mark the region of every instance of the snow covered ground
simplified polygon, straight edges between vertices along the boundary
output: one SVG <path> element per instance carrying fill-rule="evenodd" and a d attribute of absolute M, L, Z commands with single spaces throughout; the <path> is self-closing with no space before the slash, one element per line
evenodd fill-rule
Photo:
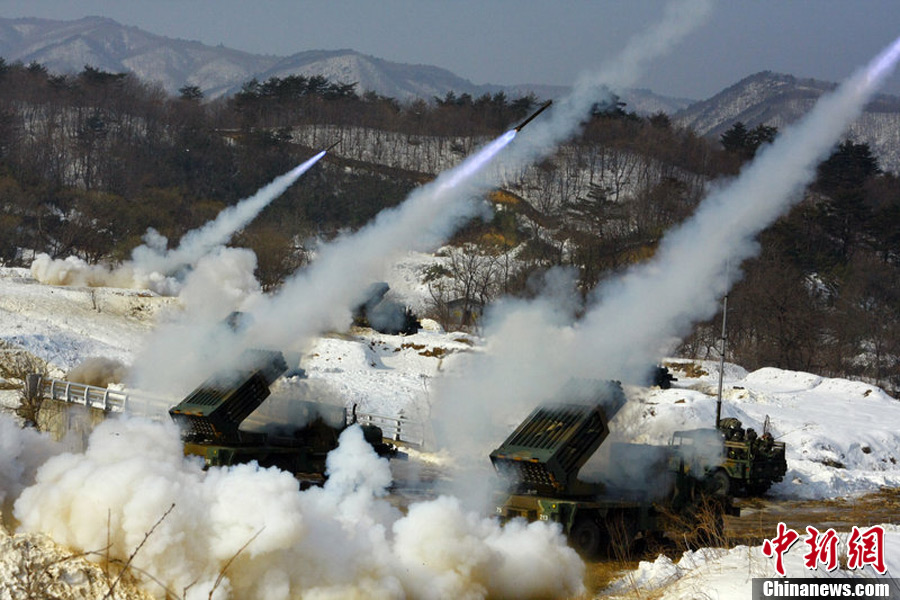
<path fill-rule="evenodd" d="M 873 385 L 769 368 L 749 373 L 735 365 L 725 365 L 723 416 L 733 416 L 760 432 L 768 415 L 774 437 L 787 443 L 788 475 L 769 492 L 778 499 L 824 499 L 875 492 L 883 487 L 900 487 L 900 403 Z M 55 287 L 37 284 L 24 269 L 0 269 L 0 341 L 45 359 L 58 377 L 86 359 L 100 356 L 129 363 L 156 322 L 178 308 L 177 300 L 129 290 Z M 425 329 L 413 336 L 389 336 L 362 329 L 320 338 L 300 362 L 311 382 L 316 382 L 348 406 L 358 405 L 360 410 L 387 415 L 403 415 L 425 422 L 430 412 L 430 386 L 460 354 L 478 352 L 481 340 L 471 335 L 444 332 L 427 320 Z M 666 362 L 678 380 L 670 390 L 625 386 L 630 400 L 612 423 L 617 440 L 664 445 L 675 430 L 708 426 L 714 421 L 718 363 L 671 359 Z M 700 590 L 709 598 L 748 597 L 752 577 L 774 576 L 774 562 L 763 555 L 760 547 L 741 547 L 729 550 L 701 549 L 674 561 L 662 556 L 627 574 L 607 593 L 624 596 L 632 589 L 655 590 L 665 599 L 695 598 Z M 887 523 L 885 554 L 890 573 L 900 570 L 900 527 Z M 802 542 L 787 555 L 787 575 L 805 577 L 824 574 L 806 570 L 802 563 Z M 406 294 L 415 290 L 415 278 L 407 276 Z M 0 392 L 9 405 L 15 392 Z M 421 264 L 421 257 L 410 256 L 408 264 Z"/>
<path fill-rule="evenodd" d="M 162 298 L 145 291 L 104 288 L 77 288 L 61 286 L 45 286 L 38 283 L 27 269 L 0 268 L 0 339 L 48 361 L 59 373 L 67 371 L 87 358 L 100 356 L 128 363 L 147 332 L 152 328 L 155 317 L 160 310 L 175 303 L 175 298 Z"/>

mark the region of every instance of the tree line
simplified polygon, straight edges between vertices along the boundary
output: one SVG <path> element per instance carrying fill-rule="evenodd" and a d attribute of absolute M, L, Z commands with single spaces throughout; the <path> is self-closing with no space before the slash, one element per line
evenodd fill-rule
<path fill-rule="evenodd" d="M 900 284 L 900 266 L 897 243 L 900 232 L 900 182 L 895 174 L 882 172 L 868 144 L 844 141 L 818 166 L 815 181 L 808 187 L 800 204 L 760 235 L 761 255 L 743 265 L 744 274 L 729 297 L 728 340 L 730 356 L 749 369 L 770 365 L 834 376 L 852 377 L 871 381 L 896 394 L 900 389 Z M 721 316 L 697 327 L 685 346 L 686 351 L 704 354 L 717 342 Z M 741 146 L 730 149 L 744 160 L 751 159 L 756 149 Z"/>
<path fill-rule="evenodd" d="M 73 75 L 50 74 L 42 65 L 0 61 L 0 263 L 27 266 L 32 252 L 46 252 L 57 258 L 75 254 L 90 262 L 123 260 L 151 226 L 173 241 L 321 149 L 332 138 L 345 146 L 303 177 L 233 241 L 258 253 L 260 282 L 270 289 L 304 263 L 309 243 L 361 225 L 485 141 L 525 118 L 539 103 L 534 96 L 512 99 L 501 93 L 475 96 L 450 92 L 443 97 L 402 102 L 370 92 L 359 93 L 354 84 L 298 75 L 247 82 L 232 96 L 207 101 L 197 86 L 185 85 L 176 96 L 125 73 L 108 73 L 89 66 Z M 778 133 L 774 127 L 736 124 L 716 141 L 701 137 L 662 114 L 638 116 L 615 98 L 588 117 L 579 135 L 544 160 L 499 177 L 502 185 L 490 197 L 496 209 L 489 220 L 472 222 L 459 232 L 441 267 L 424 274 L 432 288 L 434 316 L 477 328 L 479 309 L 501 295 L 530 295 L 542 274 L 556 265 L 575 269 L 582 294 L 628 266 L 651 256 L 664 232 L 691 214 L 713 180 L 733 175 Z M 896 392 L 900 387 L 896 358 L 900 352 L 900 293 L 897 289 L 900 186 L 894 174 L 882 172 L 867 145 L 845 141 L 823 162 L 798 206 L 760 236 L 762 253 L 743 266 L 744 275 L 730 295 L 728 358 L 751 369 L 766 365 L 868 379 Z M 685 355 L 711 357 L 718 343 L 717 318 L 697 326 L 680 349 Z"/>

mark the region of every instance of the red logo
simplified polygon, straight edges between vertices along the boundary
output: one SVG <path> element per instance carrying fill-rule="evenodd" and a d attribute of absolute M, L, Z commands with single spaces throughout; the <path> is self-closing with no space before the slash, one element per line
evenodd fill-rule
<path fill-rule="evenodd" d="M 768 557 L 775 557 L 776 561 L 776 570 L 779 575 L 784 576 L 785 574 L 783 562 L 783 555 L 800 537 L 798 533 L 792 529 L 788 529 L 784 523 L 780 522 L 777 527 L 777 533 L 776 537 L 770 540 L 766 539 L 763 544 L 762 550 L 764 555 Z"/>
<path fill-rule="evenodd" d="M 847 542 L 847 568 L 853 570 L 869 565 L 882 575 L 887 571 L 884 561 L 884 527 L 875 526 L 862 530 L 854 526 Z M 812 571 L 822 565 L 826 571 L 834 571 L 838 566 L 838 549 L 840 542 L 836 532 L 831 528 L 823 533 L 814 527 L 808 526 L 804 543 L 810 548 L 804 556 L 804 566 Z M 783 556 L 801 536 L 782 522 L 777 525 L 777 534 L 774 538 L 764 540 L 761 550 L 766 557 L 775 558 L 776 564 L 776 571 L 780 576 L 785 576 Z"/>
<path fill-rule="evenodd" d="M 880 526 L 874 526 L 864 531 L 860 531 L 855 525 L 848 540 L 848 568 L 852 570 L 861 568 L 869 564 L 880 574 L 884 574 L 886 570 L 884 559 L 884 529 Z"/>
<path fill-rule="evenodd" d="M 822 535 L 815 527 L 809 526 L 806 529 L 808 534 L 804 541 L 810 548 L 809 552 L 805 555 L 804 559 L 806 568 L 812 570 L 818 568 L 819 564 L 824 564 L 826 571 L 832 571 L 836 569 L 838 565 L 838 553 L 837 548 L 839 540 L 835 531 L 830 528 Z"/>

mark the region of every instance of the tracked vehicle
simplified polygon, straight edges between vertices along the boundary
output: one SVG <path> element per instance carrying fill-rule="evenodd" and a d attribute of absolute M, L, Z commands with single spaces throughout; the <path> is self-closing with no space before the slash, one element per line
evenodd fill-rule
<path fill-rule="evenodd" d="M 353 414 L 348 415 L 346 408 L 305 401 L 292 401 L 293 423 L 300 421 L 304 425 L 284 424 L 242 429 L 242 425 L 270 394 L 270 385 L 288 368 L 283 355 L 276 351 L 248 350 L 241 357 L 241 367 L 230 373 L 214 375 L 205 381 L 169 411 L 170 417 L 182 427 L 185 454 L 203 457 L 207 466 L 228 466 L 255 461 L 262 467 L 273 466 L 292 473 L 305 485 L 322 483 L 325 478 L 325 460 L 328 453 L 337 447 L 340 433 L 354 422 Z M 383 442 L 382 429 L 373 425 L 362 425 L 364 437 L 379 455 L 389 457 L 397 455 L 395 446 Z"/>
<path fill-rule="evenodd" d="M 609 435 L 608 421 L 625 405 L 626 398 L 619 382 L 577 381 L 565 386 L 557 399 L 537 407 L 490 456 L 493 465 L 508 487 L 496 497 L 496 515 L 503 521 L 519 517 L 532 521 L 540 520 L 560 523 L 572 546 L 585 556 L 592 557 L 607 551 L 614 545 L 629 546 L 640 539 L 664 533 L 670 522 L 669 515 L 675 514 L 689 520 L 694 517 L 702 502 L 711 502 L 721 514 L 736 514 L 729 497 L 710 494 L 708 481 L 692 472 L 673 446 L 653 447 L 629 444 L 617 444 L 612 448 L 614 460 L 626 461 L 636 453 L 646 453 L 649 448 L 657 453 L 659 469 L 656 473 L 633 473 L 634 486 L 630 489 L 613 489 L 602 483 L 589 483 L 578 478 L 579 471 Z"/>

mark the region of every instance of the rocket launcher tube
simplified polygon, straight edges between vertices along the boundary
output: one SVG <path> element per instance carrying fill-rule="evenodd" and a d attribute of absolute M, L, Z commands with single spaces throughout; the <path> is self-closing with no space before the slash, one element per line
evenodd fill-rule
<path fill-rule="evenodd" d="M 537 407 L 489 457 L 499 473 L 516 485 L 538 493 L 557 494 L 575 493 L 578 472 L 609 435 L 608 421 L 621 409 L 626 400 L 620 384 L 614 382 L 575 380 L 563 387 L 556 400 Z"/>

